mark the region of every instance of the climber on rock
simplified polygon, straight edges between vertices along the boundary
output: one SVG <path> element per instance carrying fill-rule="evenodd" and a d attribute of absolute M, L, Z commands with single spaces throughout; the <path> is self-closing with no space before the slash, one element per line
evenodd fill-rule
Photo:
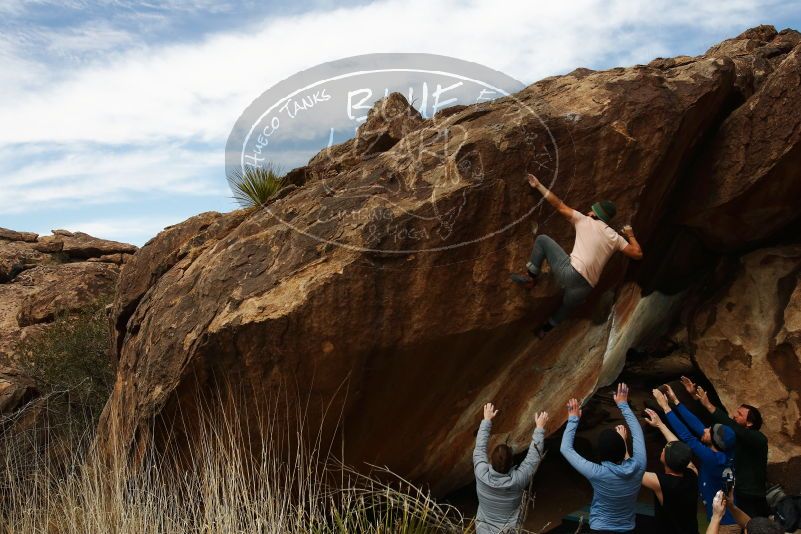
<path fill-rule="evenodd" d="M 572 252 L 569 256 L 553 239 L 546 235 L 538 235 L 525 274 L 512 273 L 511 278 L 515 283 L 527 288 L 533 287 L 541 271 L 543 260 L 547 259 L 553 274 L 564 291 L 562 304 L 555 314 L 535 332 L 541 338 L 554 327 L 568 317 L 570 313 L 585 300 L 599 280 L 604 267 L 614 252 L 619 250 L 632 259 L 639 260 L 644 256 L 630 225 L 623 228 L 624 238 L 608 225 L 616 214 L 616 206 L 610 201 L 601 201 L 593 204 L 590 211 L 583 214 L 568 206 L 548 189 L 532 174 L 527 174 L 528 182 L 532 188 L 537 189 L 549 203 L 575 227 L 576 236 Z"/>
<path fill-rule="evenodd" d="M 476 534 L 492 534 L 504 532 L 516 531 L 523 491 L 527 488 L 543 457 L 545 430 L 549 415 L 546 411 L 535 415 L 536 426 L 528 452 L 522 463 L 518 467 L 513 466 L 513 451 L 508 444 L 499 444 L 495 446 L 489 459 L 487 453 L 487 447 L 492 426 L 492 419 L 499 413 L 491 402 L 484 405 L 482 420 L 477 435 L 473 458 L 474 471 L 476 478 L 476 486 L 479 504 L 476 516 Z"/>

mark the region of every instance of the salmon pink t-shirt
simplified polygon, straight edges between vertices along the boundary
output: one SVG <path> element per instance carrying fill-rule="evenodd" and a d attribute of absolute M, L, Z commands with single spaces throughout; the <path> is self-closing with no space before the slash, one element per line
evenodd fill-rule
<path fill-rule="evenodd" d="M 577 272 L 585 278 L 591 286 L 595 287 L 599 280 L 604 267 L 615 251 L 622 250 L 628 245 L 628 241 L 601 220 L 590 217 L 574 210 L 571 221 L 575 228 L 576 234 L 573 250 L 570 255 L 571 264 Z"/>

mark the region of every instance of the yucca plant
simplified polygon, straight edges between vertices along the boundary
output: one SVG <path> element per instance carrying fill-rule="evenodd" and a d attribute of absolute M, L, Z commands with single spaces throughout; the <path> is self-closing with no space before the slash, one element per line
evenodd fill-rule
<path fill-rule="evenodd" d="M 243 208 L 256 208 L 264 206 L 277 195 L 285 185 L 285 180 L 280 168 L 270 162 L 262 166 L 248 166 L 236 168 L 229 172 L 228 179 L 234 198 Z"/>

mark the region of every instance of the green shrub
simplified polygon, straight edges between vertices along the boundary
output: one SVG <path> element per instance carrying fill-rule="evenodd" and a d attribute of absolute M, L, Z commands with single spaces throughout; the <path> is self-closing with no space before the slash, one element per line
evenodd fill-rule
<path fill-rule="evenodd" d="M 285 181 L 278 167 L 268 163 L 262 167 L 247 166 L 243 169 L 237 168 L 229 173 L 228 180 L 235 199 L 241 206 L 248 208 L 262 207 L 275 197 L 284 186 Z"/>
<path fill-rule="evenodd" d="M 68 413 L 61 415 L 88 414 L 94 419 L 100 413 L 113 387 L 115 370 L 108 352 L 110 344 L 109 325 L 105 309 L 107 302 L 103 300 L 77 313 L 58 315 L 53 323 L 17 344 L 15 352 L 18 356 L 20 371 L 32 379 L 41 396 L 50 398 L 53 402 L 63 401 Z"/>

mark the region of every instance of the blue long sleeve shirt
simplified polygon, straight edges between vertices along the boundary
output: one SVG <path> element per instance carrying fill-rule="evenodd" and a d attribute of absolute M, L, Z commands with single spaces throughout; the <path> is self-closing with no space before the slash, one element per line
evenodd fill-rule
<path fill-rule="evenodd" d="M 560 451 L 569 463 L 590 482 L 593 488 L 593 496 L 590 512 L 589 526 L 594 530 L 606 530 L 616 532 L 626 532 L 635 528 L 636 503 L 646 465 L 646 455 L 643 431 L 636 417 L 627 403 L 622 403 L 617 405 L 621 411 L 631 434 L 633 442 L 632 457 L 619 464 L 607 461 L 598 464 L 585 459 L 574 450 L 574 441 L 579 418 L 574 416 L 569 417 L 562 439 Z"/>
<path fill-rule="evenodd" d="M 705 428 L 702 422 L 682 404 L 678 404 L 675 409 L 666 414 L 667 421 L 678 438 L 689 446 L 699 461 L 698 469 L 699 473 L 699 492 L 704 503 L 708 520 L 712 515 L 712 505 L 715 494 L 724 487 L 722 478 L 725 467 L 730 464 L 731 456 L 725 452 L 715 450 L 701 442 L 699 438 L 704 432 Z M 735 520 L 728 510 L 727 510 L 721 522 L 722 525 L 736 524 Z"/>

